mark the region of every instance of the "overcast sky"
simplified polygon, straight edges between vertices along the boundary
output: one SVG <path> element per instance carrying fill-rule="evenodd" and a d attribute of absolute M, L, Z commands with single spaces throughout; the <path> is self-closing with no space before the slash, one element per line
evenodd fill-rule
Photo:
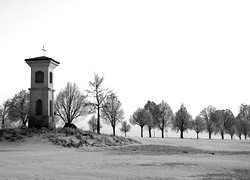
<path fill-rule="evenodd" d="M 55 70 L 55 82 L 54 87 L 57 93 L 65 86 L 68 81 L 75 82 L 82 89 L 88 88 L 88 81 L 93 79 L 94 72 L 105 77 L 104 86 L 114 90 L 117 94 L 123 105 L 125 112 L 126 120 L 138 107 L 142 107 L 149 100 L 159 103 L 163 100 L 169 104 L 176 113 L 182 102 L 194 118 L 203 108 L 212 105 L 219 109 L 231 109 L 235 116 L 241 103 L 250 104 L 250 1 L 232 1 L 228 0 L 192 1 L 157 1 L 137 0 L 115 1 L 49 0 L 0 0 L 0 59 L 1 64 L 0 75 L 0 103 L 9 98 L 22 89 L 28 89 L 30 85 L 30 67 L 25 63 L 24 59 L 43 55 L 41 47 L 45 46 L 47 56 L 52 58 L 61 63 Z M 140 133 L 138 129 L 134 127 L 132 133 Z M 88 129 L 87 125 L 83 129 Z"/>

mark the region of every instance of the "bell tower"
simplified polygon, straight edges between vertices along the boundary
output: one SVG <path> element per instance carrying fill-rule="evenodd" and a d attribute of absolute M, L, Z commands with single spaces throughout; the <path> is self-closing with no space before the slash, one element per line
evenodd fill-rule
<path fill-rule="evenodd" d="M 28 127 L 31 128 L 35 127 L 36 128 L 43 128 L 41 127 L 53 128 L 55 127 L 54 116 L 54 91 L 53 87 L 54 79 L 54 70 L 60 63 L 56 61 L 51 58 L 44 56 L 40 56 L 42 57 L 37 57 L 33 58 L 25 59 L 26 63 L 31 67 L 31 88 L 29 88 L 30 94 L 30 116 L 28 122 Z"/>

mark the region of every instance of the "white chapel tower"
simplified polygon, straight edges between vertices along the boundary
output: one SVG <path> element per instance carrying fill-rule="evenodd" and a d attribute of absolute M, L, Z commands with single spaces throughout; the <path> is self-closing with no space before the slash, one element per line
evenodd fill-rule
<path fill-rule="evenodd" d="M 42 57 L 38 57 L 27 59 L 25 59 L 26 63 L 31 67 L 31 79 L 30 98 L 30 115 L 28 123 L 28 127 L 31 128 L 35 127 L 36 128 L 40 128 L 44 127 L 51 128 L 55 127 L 54 116 L 54 91 L 53 87 L 54 79 L 54 70 L 60 63 L 56 61 L 51 58 L 44 56 L 40 56 Z"/>

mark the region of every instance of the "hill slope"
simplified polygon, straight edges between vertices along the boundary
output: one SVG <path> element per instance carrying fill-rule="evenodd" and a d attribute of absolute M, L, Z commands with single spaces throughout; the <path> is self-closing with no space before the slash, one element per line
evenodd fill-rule
<path fill-rule="evenodd" d="M 133 144 L 138 144 L 139 142 L 130 138 L 121 137 L 117 136 L 113 136 L 102 134 L 98 134 L 87 131 L 79 130 L 81 129 L 64 128 L 60 128 L 52 130 L 44 129 L 38 130 L 40 129 L 38 129 L 17 128 L 17 129 L 0 130 L 0 141 L 11 141 L 9 142 L 17 141 L 22 142 L 27 140 L 27 138 L 35 137 L 35 136 L 39 137 L 43 139 L 47 139 L 51 142 L 57 145 L 59 145 L 65 147 L 78 147 L 76 148 L 87 146 L 99 147 L 116 146 L 126 145 Z"/>

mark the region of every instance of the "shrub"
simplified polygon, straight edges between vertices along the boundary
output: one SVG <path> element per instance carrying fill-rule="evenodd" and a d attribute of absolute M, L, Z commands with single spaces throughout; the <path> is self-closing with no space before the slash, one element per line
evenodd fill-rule
<path fill-rule="evenodd" d="M 77 128 L 74 124 L 70 123 L 66 123 L 64 126 L 64 128 L 70 128 L 77 129 Z"/>

